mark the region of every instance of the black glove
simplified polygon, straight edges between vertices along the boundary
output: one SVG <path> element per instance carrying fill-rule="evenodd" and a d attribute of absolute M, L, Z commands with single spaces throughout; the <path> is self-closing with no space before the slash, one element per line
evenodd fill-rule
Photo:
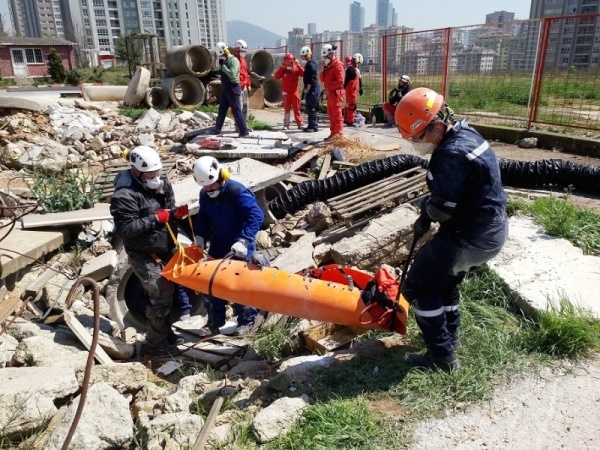
<path fill-rule="evenodd" d="M 301 100 L 304 100 L 305 99 L 306 91 L 307 90 L 303 89 L 301 95 Z"/>
<path fill-rule="evenodd" d="M 221 67 L 225 62 L 225 59 L 221 58 L 219 58 L 219 63 Z"/>
<path fill-rule="evenodd" d="M 359 95 L 362 96 L 363 94 L 363 90 L 361 87 L 359 90 Z"/>
<path fill-rule="evenodd" d="M 424 215 L 420 215 L 418 219 L 415 221 L 413 226 L 414 230 L 414 239 L 418 240 L 422 238 L 429 230 L 431 226 L 432 220 L 428 217 Z"/>

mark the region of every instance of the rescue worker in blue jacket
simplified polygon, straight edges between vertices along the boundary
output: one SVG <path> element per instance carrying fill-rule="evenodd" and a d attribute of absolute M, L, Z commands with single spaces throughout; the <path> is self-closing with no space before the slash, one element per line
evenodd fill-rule
<path fill-rule="evenodd" d="M 194 165 L 194 178 L 201 187 L 200 194 L 200 209 L 195 227 L 196 241 L 204 250 L 208 241 L 208 256 L 218 259 L 232 253 L 234 258 L 244 260 L 251 260 L 263 265 L 268 265 L 267 261 L 255 261 L 262 256 L 256 253 L 255 239 L 264 219 L 264 214 L 257 203 L 253 192 L 237 181 L 229 179 L 229 172 L 213 157 L 205 156 L 198 159 Z M 202 335 L 216 334 L 225 323 L 226 301 L 208 295 L 208 325 L 201 330 Z M 257 314 L 256 308 L 235 304 L 234 311 L 237 316 L 238 327 L 235 331 L 235 335 L 245 335 L 249 333 Z"/>
<path fill-rule="evenodd" d="M 171 258 L 175 245 L 168 232 L 166 223 L 171 223 L 188 215 L 188 205 L 176 207 L 172 185 L 166 177 L 161 175 L 162 163 L 157 152 L 148 146 L 137 146 L 125 155 L 132 168 L 120 172 L 114 180 L 115 190 L 111 200 L 110 212 L 115 222 L 115 231 L 122 239 L 132 269 L 141 282 L 150 303 L 145 309 L 147 320 L 146 342 L 143 351 L 148 354 L 165 354 L 176 350 L 175 346 L 184 342 L 183 338 L 172 331 L 170 314 L 172 306 L 174 285 L 160 274 L 164 266 Z"/>
<path fill-rule="evenodd" d="M 302 99 L 305 100 L 305 111 L 308 117 L 308 125 L 302 130 L 305 132 L 318 132 L 317 111 L 317 106 L 320 95 L 320 86 L 318 80 L 317 64 L 312 58 L 312 52 L 310 46 L 303 46 L 300 51 L 300 56 L 307 63 L 304 67 Z"/>
<path fill-rule="evenodd" d="M 238 59 L 230 53 L 227 45 L 223 42 L 217 42 L 215 50 L 220 64 L 222 92 L 215 126 L 209 130 L 208 134 L 220 134 L 224 123 L 227 112 L 231 108 L 233 114 L 236 127 L 239 132 L 239 137 L 244 137 L 249 136 L 250 132 L 247 125 L 246 120 L 242 112 L 241 102 L 242 94 L 242 88 L 240 85 L 240 63 Z"/>
<path fill-rule="evenodd" d="M 426 354 L 410 354 L 407 360 L 412 366 L 446 370 L 457 369 L 461 364 L 454 351 L 461 347 L 458 331 L 460 322 L 459 301 L 459 285 L 469 271 L 487 262 L 499 253 L 507 239 L 508 223 L 505 208 L 507 198 L 502 186 L 498 162 L 491 145 L 464 119 L 455 123 L 442 95 L 427 88 L 417 88 L 406 94 L 395 110 L 395 120 L 402 137 L 411 141 L 415 149 L 422 155 L 431 154 L 427 176 L 427 183 L 430 193 L 421 206 L 421 213 L 414 225 L 414 239 L 421 239 L 429 230 L 432 222 L 439 222 L 439 229 L 432 239 L 421 248 L 414 259 L 401 290 L 403 295 L 411 304 L 427 349 Z"/>

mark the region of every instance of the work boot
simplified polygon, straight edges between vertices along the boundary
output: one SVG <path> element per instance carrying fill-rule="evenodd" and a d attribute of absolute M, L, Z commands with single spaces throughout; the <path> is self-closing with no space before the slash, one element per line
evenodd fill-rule
<path fill-rule="evenodd" d="M 236 328 L 233 335 L 242 337 L 247 335 L 250 334 L 253 324 L 248 324 L 246 325 L 241 325 Z"/>
<path fill-rule="evenodd" d="M 460 368 L 460 361 L 454 353 L 441 357 L 434 356 L 429 350 L 424 354 L 409 354 L 406 361 L 412 366 L 418 368 L 425 368 L 435 370 L 441 370 L 449 372 Z"/>
<path fill-rule="evenodd" d="M 392 122 L 387 122 L 384 126 L 383 128 L 392 128 L 396 125 Z"/>
<path fill-rule="evenodd" d="M 462 347 L 462 343 L 457 331 L 456 333 L 451 334 L 451 343 L 455 351 L 461 349 Z"/>
<path fill-rule="evenodd" d="M 217 130 L 215 127 L 211 127 L 211 128 L 207 130 L 204 134 L 207 135 L 219 135 L 221 134 L 221 130 Z"/>
<path fill-rule="evenodd" d="M 318 128 L 313 128 L 305 127 L 307 128 L 303 128 L 303 132 L 317 132 L 318 130 Z"/>
<path fill-rule="evenodd" d="M 238 137 L 241 138 L 249 137 L 250 136 L 250 132 L 246 132 L 248 133 L 240 133 Z"/>
<path fill-rule="evenodd" d="M 198 332 L 198 336 L 204 337 L 213 335 L 220 334 L 220 329 L 224 324 L 224 323 L 220 325 L 218 325 L 208 324 L 200 329 Z"/>
<path fill-rule="evenodd" d="M 167 342 L 172 345 L 176 345 L 175 346 L 184 344 L 186 341 L 184 337 L 180 335 L 173 332 L 171 332 L 167 337 Z"/>

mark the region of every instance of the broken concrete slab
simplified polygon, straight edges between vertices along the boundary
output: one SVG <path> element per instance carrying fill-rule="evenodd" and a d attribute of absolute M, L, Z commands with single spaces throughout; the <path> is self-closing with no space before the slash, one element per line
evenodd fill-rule
<path fill-rule="evenodd" d="M 145 98 L 146 93 L 148 90 L 151 77 L 151 72 L 147 69 L 142 67 L 138 67 L 129 84 L 123 100 L 123 106 L 135 106 L 142 102 Z"/>
<path fill-rule="evenodd" d="M 154 109 L 155 108 L 151 108 L 143 114 L 136 122 L 136 126 L 135 131 L 139 133 L 145 133 L 154 131 L 161 119 L 161 114 Z"/>
<path fill-rule="evenodd" d="M 277 257 L 271 262 L 271 266 L 292 273 L 296 273 L 306 268 L 310 268 L 314 267 L 315 263 L 312 256 L 314 251 L 313 244 L 316 237 L 315 233 L 311 232 L 303 236 L 293 244 L 283 253 Z"/>
<path fill-rule="evenodd" d="M 19 97 L 7 97 L 3 96 L 0 104 L 0 108 L 11 109 L 21 109 L 39 112 L 43 110 L 45 106 L 33 100 Z"/>
<path fill-rule="evenodd" d="M 305 394 L 300 397 L 293 398 L 283 397 L 275 400 L 272 404 L 258 412 L 252 422 L 253 427 L 259 441 L 262 444 L 269 442 L 286 433 L 292 428 L 294 424 L 300 420 L 302 413 L 309 405 L 309 399 Z"/>
<path fill-rule="evenodd" d="M 45 230 L 22 230 L 15 228 L 6 236 L 2 242 L 2 247 L 6 249 L 0 256 L 0 260 L 2 267 L 0 279 L 5 279 L 10 275 L 31 264 L 44 255 L 53 251 L 66 244 L 69 240 L 69 232 L 67 229 Z"/>
<path fill-rule="evenodd" d="M 255 192 L 284 180 L 291 174 L 287 170 L 249 158 L 242 158 L 241 160 L 222 164 L 230 172 L 232 179 L 239 181 L 250 189 Z M 191 176 L 173 184 L 173 188 L 177 205 L 188 204 L 191 214 L 197 214 L 199 207 L 199 186 Z"/>
<path fill-rule="evenodd" d="M 39 336 L 32 336 L 21 341 L 15 352 L 12 362 L 13 366 L 23 365 L 49 368 L 56 367 L 69 368 L 75 370 L 82 370 L 85 366 L 87 359 L 87 352 L 72 346 L 58 344 L 51 337 Z"/>
<path fill-rule="evenodd" d="M 600 290 L 600 256 L 583 255 L 583 251 L 564 239 L 548 236 L 541 227 L 528 218 L 514 217 L 510 219 L 508 240 L 500 254 L 487 264 L 504 280 L 517 303 L 526 314 L 533 315 L 538 311 L 547 311 L 550 306 L 555 305 L 562 299 L 568 299 L 572 304 L 580 307 L 589 312 L 596 318 L 600 318 L 600 301 L 598 297 Z"/>
<path fill-rule="evenodd" d="M 66 212 L 43 214 L 31 214 L 24 216 L 21 220 L 22 229 L 27 229 L 40 228 L 57 225 L 59 226 L 90 222 L 98 220 L 105 220 L 112 219 L 110 212 L 110 204 L 106 203 L 96 203 L 93 208 Z"/>
<path fill-rule="evenodd" d="M 118 259 L 118 254 L 116 250 L 111 250 L 85 263 L 82 268 L 80 274 L 81 277 L 89 277 L 96 281 L 100 281 L 110 276 L 116 266 Z"/>
<path fill-rule="evenodd" d="M 248 140 L 236 139 L 237 148 L 233 149 L 211 149 L 205 148 L 195 142 L 191 142 L 185 145 L 186 152 L 195 156 L 211 156 L 220 159 L 237 159 L 242 158 L 265 159 L 283 159 L 288 156 L 288 152 L 287 148 L 277 148 L 271 143 L 256 143 L 256 140 L 252 141 Z"/>

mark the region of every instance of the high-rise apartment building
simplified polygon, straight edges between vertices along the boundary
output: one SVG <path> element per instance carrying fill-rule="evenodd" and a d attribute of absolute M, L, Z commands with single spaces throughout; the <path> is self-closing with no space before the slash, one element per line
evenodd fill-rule
<path fill-rule="evenodd" d="M 77 43 L 84 51 L 91 64 L 95 64 L 99 52 L 115 53 L 116 43 L 119 37 L 135 33 L 155 34 L 164 40 L 166 46 L 200 44 L 212 49 L 219 40 L 227 42 L 224 7 L 224 0 L 10 0 L 17 36 L 43 37 L 44 36 L 65 38 Z"/>
<path fill-rule="evenodd" d="M 378 26 L 386 28 L 394 25 L 394 21 L 398 22 L 397 21 L 397 15 L 393 6 L 390 0 L 377 0 L 376 11 L 376 23 Z"/>
<path fill-rule="evenodd" d="M 564 19 L 551 23 L 545 61 L 547 67 L 565 68 L 572 67 L 586 68 L 591 67 L 600 67 L 600 20 L 596 17 L 578 17 Z M 532 0 L 530 12 L 530 19 L 538 19 L 555 16 L 573 16 L 600 13 L 600 0 Z"/>
<path fill-rule="evenodd" d="M 318 33 L 317 32 L 317 27 L 316 23 L 308 23 L 307 29 L 307 33 L 310 35 Z"/>
<path fill-rule="evenodd" d="M 364 27 L 365 15 L 365 11 L 364 7 L 362 7 L 360 2 L 356 1 L 349 5 L 350 13 L 349 26 L 349 30 L 353 32 L 360 32 Z M 309 34 L 312 34 L 309 30 Z"/>

